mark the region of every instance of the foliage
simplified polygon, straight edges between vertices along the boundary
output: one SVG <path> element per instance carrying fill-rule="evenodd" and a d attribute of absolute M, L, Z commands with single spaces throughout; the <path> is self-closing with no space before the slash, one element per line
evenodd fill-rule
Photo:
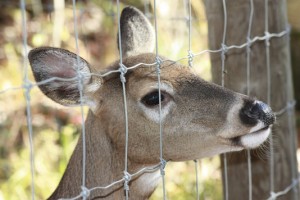
<path fill-rule="evenodd" d="M 34 138 L 34 155 L 35 183 L 34 185 L 36 190 L 35 194 L 37 199 L 44 199 L 56 188 L 54 183 L 58 183 L 65 168 L 71 152 L 75 145 L 74 135 L 78 132 L 76 127 L 69 125 L 62 129 L 63 134 L 59 134 L 55 131 L 48 129 L 41 130 Z M 9 155 L 5 160 L 1 159 L 1 195 L 3 199 L 31 199 L 31 174 L 29 145 L 27 141 L 24 140 L 24 146 L 17 149 L 10 150 Z M 62 144 L 57 144 L 59 140 Z M 9 164 L 13 162 L 13 165 Z"/>

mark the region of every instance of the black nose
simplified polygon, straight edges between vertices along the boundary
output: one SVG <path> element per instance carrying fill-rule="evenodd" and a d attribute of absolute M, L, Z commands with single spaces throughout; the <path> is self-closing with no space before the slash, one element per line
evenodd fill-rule
<path fill-rule="evenodd" d="M 256 125 L 259 121 L 263 122 L 266 126 L 272 125 L 273 124 L 275 120 L 275 116 L 270 107 L 266 104 L 260 101 L 246 101 L 243 108 L 241 109 L 240 114 L 240 118 L 243 123 L 250 125 Z"/>

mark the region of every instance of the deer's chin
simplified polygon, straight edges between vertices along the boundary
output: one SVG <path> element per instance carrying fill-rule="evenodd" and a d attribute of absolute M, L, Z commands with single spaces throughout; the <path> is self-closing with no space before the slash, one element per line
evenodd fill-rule
<path fill-rule="evenodd" d="M 262 128 L 253 132 L 251 132 L 242 136 L 236 137 L 231 140 L 238 146 L 241 146 L 246 149 L 253 149 L 258 147 L 266 141 L 270 134 L 271 130 L 272 129 L 268 126 L 263 128 Z"/>

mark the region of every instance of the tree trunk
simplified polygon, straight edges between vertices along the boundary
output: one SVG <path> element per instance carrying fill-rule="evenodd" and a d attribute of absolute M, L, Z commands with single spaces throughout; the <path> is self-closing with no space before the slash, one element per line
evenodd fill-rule
<path fill-rule="evenodd" d="M 300 89 L 299 91 L 300 85 L 300 78 L 299 80 L 300 74 L 300 26 L 299 15 L 300 1 L 298 0 L 289 0 L 287 1 L 288 15 L 289 22 L 292 30 L 291 35 L 291 56 L 292 70 L 293 74 L 295 98 L 297 102 L 299 102 L 300 102 Z M 300 105 L 299 103 L 297 103 L 296 110 L 300 111 Z M 299 127 L 300 123 L 299 125 L 298 123 L 298 129 Z M 299 131 L 298 134 L 300 133 Z"/>
<path fill-rule="evenodd" d="M 295 99 L 297 103 L 296 107 L 297 113 L 296 111 L 296 115 L 298 142 L 298 147 L 299 149 L 300 140 L 299 142 L 300 136 L 299 138 L 300 132 L 300 88 L 300 78 L 299 80 L 300 74 L 300 28 L 299 15 L 300 1 L 298 0 L 290 0 L 288 1 L 287 2 L 288 14 L 288 18 L 292 29 L 290 41 L 291 45 L 291 61 L 293 78 Z"/>
<path fill-rule="evenodd" d="M 270 158 L 270 146 L 267 142 L 264 147 L 250 152 L 251 156 L 252 182 L 252 191 L 249 191 L 248 177 L 247 151 L 232 153 L 226 155 L 228 163 L 227 167 L 228 177 L 228 199 L 238 200 L 241 199 L 250 199 L 249 193 L 252 193 L 252 199 L 266 199 L 270 197 L 271 191 L 276 193 L 284 189 L 290 185 L 297 176 L 296 143 L 294 113 L 293 109 L 289 109 L 289 112 L 287 111 L 277 117 L 277 122 L 274 126 L 272 135 L 273 141 L 274 176 L 271 177 Z M 249 92 L 250 96 L 254 97 L 270 104 L 272 108 L 275 112 L 286 108 L 287 104 L 293 101 L 293 96 L 292 79 L 290 65 L 289 38 L 287 34 L 282 37 L 274 37 L 270 39 L 269 53 L 270 57 L 270 88 L 268 87 L 266 45 L 265 41 L 257 41 L 251 45 L 250 62 L 250 83 Z M 232 45 L 240 45 L 247 42 L 247 36 L 250 14 L 250 1 L 242 1 L 226 0 L 227 19 L 227 30 L 224 44 L 228 47 Z M 240 49 L 229 49 L 225 54 L 225 61 L 224 86 L 238 92 L 248 94 L 247 77 L 247 49 L 245 47 Z M 223 5 L 221 0 L 218 1 L 206 0 L 206 13 L 208 22 L 209 44 L 209 48 L 214 50 L 222 47 L 224 23 L 224 18 Z M 288 23 L 287 22 L 285 1 L 281 0 L 273 0 L 268 2 L 268 33 L 278 33 L 287 30 Z M 254 0 L 254 12 L 250 39 L 265 35 L 265 2 L 261 0 Z M 221 53 L 211 53 L 211 57 L 213 81 L 221 85 L 222 71 Z M 278 199 L 298 199 L 298 187 L 297 187 Z M 273 179 L 274 190 L 272 191 L 271 179 Z M 271 93 L 268 98 L 268 88 Z"/>

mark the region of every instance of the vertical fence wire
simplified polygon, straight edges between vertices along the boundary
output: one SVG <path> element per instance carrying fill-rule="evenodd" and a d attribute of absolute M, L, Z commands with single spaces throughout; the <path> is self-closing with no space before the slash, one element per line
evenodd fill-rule
<path fill-rule="evenodd" d="M 191 48 L 191 44 L 192 26 L 192 16 L 191 12 L 192 8 L 192 4 L 191 0 L 186 0 L 184 5 L 188 4 L 187 5 L 188 13 L 188 63 L 189 67 L 192 67 L 193 60 L 193 56 Z M 194 160 L 196 181 L 196 199 L 199 200 L 200 197 L 199 192 L 199 184 L 198 167 L 198 161 L 196 160 Z"/>
<path fill-rule="evenodd" d="M 149 0 L 144 0 L 144 11 L 145 15 L 149 20 L 150 15 L 149 6 L 150 3 Z"/>
<path fill-rule="evenodd" d="M 271 105 L 271 81 L 270 62 L 270 45 L 269 30 L 268 11 L 269 13 L 268 6 L 268 0 L 265 0 L 264 10 L 265 12 L 265 34 L 266 38 L 265 43 L 266 65 L 267 71 L 267 104 L 270 105 Z M 273 140 L 273 136 L 272 131 L 269 138 L 270 158 L 269 162 L 270 168 L 270 191 L 271 197 L 274 193 L 274 155 Z"/>
<path fill-rule="evenodd" d="M 193 54 L 191 49 L 191 45 L 192 25 L 192 8 L 192 4 L 191 0 L 187 0 L 184 2 L 187 2 L 188 6 L 187 5 L 188 13 L 188 63 L 189 67 L 192 67 L 193 59 Z M 196 160 L 194 160 L 196 181 L 196 199 L 199 200 L 200 197 L 199 192 L 199 184 L 198 167 L 198 161 Z"/>
<path fill-rule="evenodd" d="M 123 65 L 122 45 L 121 29 L 120 18 L 120 4 L 119 0 L 117 0 L 117 10 L 118 28 L 119 50 L 120 56 L 120 64 L 119 62 L 120 68 L 120 79 L 122 84 L 123 98 L 124 109 L 125 127 L 125 146 L 124 171 L 124 184 L 125 196 L 126 200 L 128 200 L 129 196 L 129 181 L 131 180 L 131 176 L 128 172 L 128 110 L 127 106 L 126 87 L 126 80 L 125 75 L 127 71 L 127 67 Z"/>
<path fill-rule="evenodd" d="M 291 161 L 292 179 L 292 183 L 295 184 L 297 183 L 298 176 L 297 173 L 294 173 L 298 170 L 296 169 L 297 163 L 295 162 L 294 155 L 294 154 L 297 150 L 295 146 L 295 142 L 294 139 L 296 138 L 293 126 L 293 117 L 292 119 L 293 113 L 293 107 L 292 107 L 287 110 L 288 119 L 288 123 L 289 131 L 288 129 L 290 136 L 290 147 Z M 294 199 L 295 200 L 299 199 L 298 198 L 298 187 L 293 187 Z M 287 94 L 288 97 L 291 97 L 289 96 L 291 95 Z M 287 90 L 288 91 L 290 91 L 288 87 Z"/>
<path fill-rule="evenodd" d="M 222 69 L 221 84 L 223 88 L 225 85 L 225 77 L 224 77 L 226 72 L 225 69 L 225 55 L 227 51 L 227 48 L 225 44 L 226 39 L 227 25 L 227 13 L 226 4 L 226 0 L 222 0 L 223 10 L 224 18 L 224 22 L 223 27 L 224 25 L 222 40 L 221 49 L 222 47 L 221 56 L 221 65 Z M 227 155 L 225 152 L 223 155 L 223 161 L 224 169 L 223 167 L 224 175 L 224 192 L 225 200 L 228 200 L 229 195 L 228 192 L 228 178 L 227 159 Z"/>
<path fill-rule="evenodd" d="M 83 105 L 84 107 L 83 95 L 84 83 L 83 85 L 84 76 L 80 71 L 80 59 L 79 55 L 80 49 L 79 51 L 78 36 L 77 18 L 76 7 L 76 0 L 72 0 L 72 6 L 73 14 L 75 39 L 76 51 L 76 56 L 77 66 L 76 70 L 78 82 L 79 95 L 80 99 L 80 107 L 82 134 L 82 183 L 81 188 L 82 192 L 81 193 L 84 200 L 88 198 L 89 194 L 89 192 L 87 192 L 86 183 L 86 136 L 85 125 L 84 110 Z"/>
<path fill-rule="evenodd" d="M 123 63 L 122 47 L 121 31 L 120 16 L 120 4 L 119 0 L 117 0 L 117 17 L 118 23 L 117 21 L 118 25 L 118 39 L 119 51 L 120 63 Z"/>
<path fill-rule="evenodd" d="M 191 48 L 191 44 L 192 40 L 191 42 L 192 28 L 192 18 L 191 13 L 192 5 L 191 0 L 186 0 L 186 1 L 188 5 L 187 7 L 188 11 L 188 63 L 189 67 L 192 67 L 193 58 L 193 54 Z"/>
<path fill-rule="evenodd" d="M 166 162 L 163 157 L 163 139 L 162 120 L 162 116 L 161 97 L 161 84 L 160 71 L 161 59 L 159 58 L 158 51 L 158 37 L 157 18 L 157 4 L 156 0 L 154 0 L 154 12 L 155 32 L 155 48 L 157 72 L 158 91 L 159 95 L 159 124 L 160 144 L 160 159 L 161 165 L 160 170 L 162 179 L 163 189 L 163 199 L 166 200 L 167 196 L 166 198 L 165 178 L 165 168 Z"/>
<path fill-rule="evenodd" d="M 250 6 L 249 24 L 247 34 L 247 45 L 246 54 L 247 52 L 246 59 L 246 65 L 247 75 L 246 73 L 247 79 L 246 77 L 247 85 L 247 95 L 250 96 L 250 90 L 251 92 L 250 83 L 250 69 L 251 51 L 251 34 L 253 18 L 254 9 L 253 0 L 249 0 Z M 251 153 L 250 149 L 247 149 L 247 157 L 248 175 L 248 186 L 249 194 L 248 199 L 251 200 L 252 200 L 252 168 L 251 157 Z"/>
<path fill-rule="evenodd" d="M 197 195 L 196 200 L 198 200 L 200 199 L 199 188 L 199 183 L 198 168 L 198 160 L 194 160 L 195 168 L 195 173 L 196 179 L 195 177 L 196 181 L 196 197 Z"/>
<path fill-rule="evenodd" d="M 23 53 L 23 86 L 25 90 L 24 92 L 24 96 L 26 100 L 26 113 L 27 117 L 26 117 L 28 129 L 29 144 L 30 158 L 30 162 L 31 184 L 31 196 L 32 200 L 36 199 L 35 198 L 35 172 L 34 151 L 33 135 L 32 122 L 32 117 L 30 105 L 31 101 L 30 96 L 30 92 L 32 88 L 32 86 L 28 78 L 28 62 L 27 58 L 28 50 L 27 45 L 28 47 L 27 40 L 27 28 L 26 7 L 26 0 L 20 0 L 20 4 L 22 23 L 22 31 Z"/>
<path fill-rule="evenodd" d="M 188 50 L 189 52 L 187 53 L 191 52 L 191 41 L 192 29 L 191 25 L 192 27 L 192 20 L 191 11 L 192 7 L 191 3 L 192 4 L 191 0 L 188 0 L 188 7 L 187 5 L 188 13 Z"/>
<path fill-rule="evenodd" d="M 286 100 L 288 101 L 287 105 L 288 123 L 290 138 L 290 144 L 291 142 L 290 148 L 291 160 L 292 180 L 292 184 L 294 184 L 297 186 L 298 182 L 298 177 L 297 170 L 296 165 L 297 167 L 297 163 L 294 156 L 296 156 L 295 154 L 297 151 L 296 143 L 295 141 L 296 135 L 293 121 L 294 113 L 294 107 L 292 102 L 294 102 L 293 95 L 290 89 L 291 88 L 293 87 L 291 83 L 293 82 L 289 81 L 287 83 L 287 87 L 286 92 L 287 90 L 287 95 L 288 99 Z M 297 200 L 298 198 L 298 187 L 294 187 L 293 186 L 294 200 Z M 288 66 L 285 66 L 286 73 L 290 78 L 292 75 Z M 288 33 L 287 37 L 288 43 L 289 55 L 291 55 L 290 52 L 290 36 Z M 290 28 L 291 27 L 287 27 L 288 31 Z"/>

